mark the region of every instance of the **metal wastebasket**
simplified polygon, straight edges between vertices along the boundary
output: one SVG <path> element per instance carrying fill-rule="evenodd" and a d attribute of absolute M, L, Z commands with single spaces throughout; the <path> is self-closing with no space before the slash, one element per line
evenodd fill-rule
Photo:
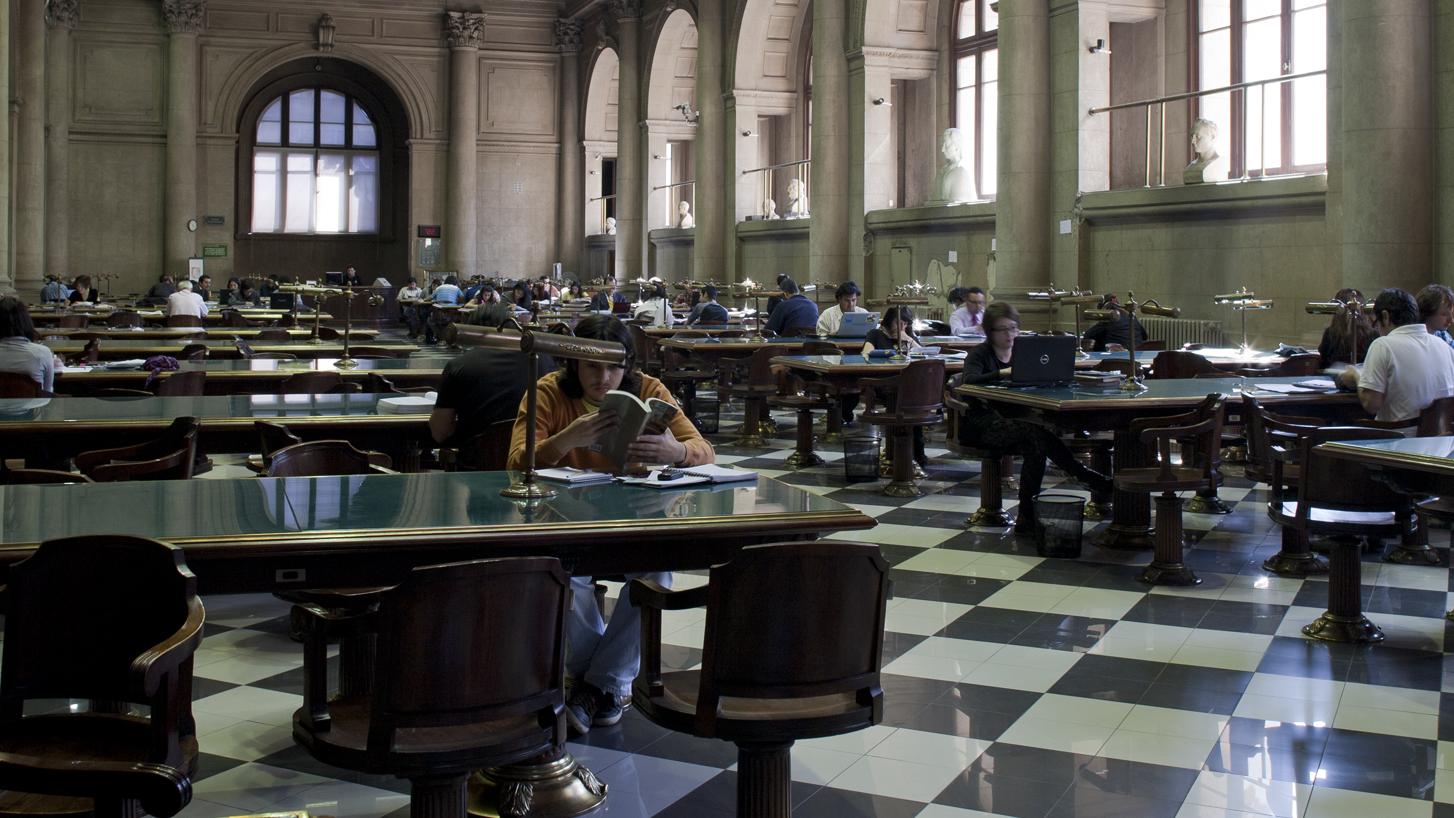
<path fill-rule="evenodd" d="M 1084 498 L 1066 493 L 1042 492 L 1034 498 L 1035 510 L 1040 526 L 1038 533 L 1037 552 L 1041 557 L 1076 558 L 1081 557 L 1083 534 Z"/>
<path fill-rule="evenodd" d="M 698 393 L 693 399 L 692 404 L 693 412 L 692 420 L 701 434 L 714 434 L 719 433 L 721 401 L 716 393 L 703 391 Z"/>
<path fill-rule="evenodd" d="M 845 479 L 849 484 L 874 481 L 879 480 L 880 438 L 874 431 L 855 434 L 844 434 L 842 439 L 844 456 Z"/>

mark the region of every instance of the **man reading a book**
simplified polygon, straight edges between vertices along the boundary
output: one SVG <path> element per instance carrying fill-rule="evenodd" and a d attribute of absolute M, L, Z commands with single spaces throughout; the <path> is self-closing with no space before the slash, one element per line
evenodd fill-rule
<path fill-rule="evenodd" d="M 637 370 L 631 335 L 621 320 L 609 315 L 588 315 L 576 326 L 576 337 L 619 342 L 628 352 L 622 364 L 567 360 L 561 370 L 543 376 L 537 383 L 536 465 L 615 470 L 617 466 L 594 448 L 609 437 L 619 423 L 614 413 L 598 409 L 611 390 L 626 391 L 644 401 L 656 398 L 676 406 L 676 401 L 660 380 Z M 631 695 L 631 685 L 638 671 L 640 658 L 640 611 L 625 598 L 619 599 L 608 622 L 604 621 L 595 600 L 590 576 L 572 578 L 572 610 L 566 624 L 568 674 L 576 681 L 567 706 L 567 719 L 575 732 L 584 734 L 592 727 L 617 724 Z M 647 429 L 627 446 L 627 459 L 632 462 L 694 466 L 715 462 L 714 449 L 679 410 L 663 430 Z M 509 469 L 523 469 L 526 428 L 526 402 L 522 400 L 512 435 Z M 628 579 L 642 577 L 670 588 L 671 573 L 627 574 Z"/>

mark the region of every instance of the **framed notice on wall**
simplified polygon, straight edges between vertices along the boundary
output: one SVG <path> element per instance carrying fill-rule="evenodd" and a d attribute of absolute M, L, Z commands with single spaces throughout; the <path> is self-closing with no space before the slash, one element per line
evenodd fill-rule
<path fill-rule="evenodd" d="M 208 244 L 202 246 L 202 256 L 205 258 L 211 258 L 215 257 L 219 258 L 228 256 L 228 245 L 224 244 Z"/>
<path fill-rule="evenodd" d="M 442 239 L 420 238 L 418 246 L 418 266 L 425 269 L 437 268 L 442 262 Z"/>

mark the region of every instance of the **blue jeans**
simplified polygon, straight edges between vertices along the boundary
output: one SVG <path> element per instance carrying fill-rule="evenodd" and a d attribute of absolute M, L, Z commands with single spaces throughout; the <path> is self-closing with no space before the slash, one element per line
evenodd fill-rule
<path fill-rule="evenodd" d="M 571 581 L 572 599 L 565 631 L 567 646 L 566 671 L 575 680 L 582 680 L 603 691 L 619 697 L 629 695 L 640 665 L 640 610 L 629 601 L 629 583 L 631 579 L 642 578 L 670 588 L 672 575 L 668 573 L 626 574 L 627 583 L 614 607 L 609 622 L 603 619 L 595 598 L 593 580 L 589 577 L 573 577 Z"/>

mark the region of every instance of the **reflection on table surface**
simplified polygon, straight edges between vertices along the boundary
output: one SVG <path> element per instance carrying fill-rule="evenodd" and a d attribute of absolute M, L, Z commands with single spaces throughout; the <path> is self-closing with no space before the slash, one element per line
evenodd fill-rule
<path fill-rule="evenodd" d="M 1338 458 L 1385 466 L 1404 467 L 1424 471 L 1454 474 L 1454 436 L 1436 436 L 1432 437 L 1409 437 L 1394 439 L 1338 441 L 1319 445 L 1319 451 Z"/>
<path fill-rule="evenodd" d="M 1147 379 L 1144 383 L 1145 389 L 1138 391 L 1121 390 L 1120 384 L 1106 386 L 1074 384 L 1057 386 L 1032 386 L 1001 384 L 967 385 L 956 388 L 960 394 L 995 401 L 1029 404 L 1104 404 L 1108 402 L 1122 403 L 1191 402 L 1216 392 L 1238 401 L 1243 394 L 1274 402 L 1280 398 L 1309 399 L 1357 399 L 1350 393 L 1323 392 L 1311 390 L 1290 394 L 1266 388 L 1288 386 L 1315 379 L 1309 376 L 1253 378 L 1226 377 L 1218 378 Z"/>
<path fill-rule="evenodd" d="M 201 418 L 257 418 L 323 416 L 359 416 L 378 415 L 378 400 L 398 395 L 369 393 L 327 394 L 164 396 L 106 398 L 59 396 L 37 399 L 0 399 L 0 423 L 88 423 L 143 420 L 168 421 L 175 417 L 190 416 Z"/>

